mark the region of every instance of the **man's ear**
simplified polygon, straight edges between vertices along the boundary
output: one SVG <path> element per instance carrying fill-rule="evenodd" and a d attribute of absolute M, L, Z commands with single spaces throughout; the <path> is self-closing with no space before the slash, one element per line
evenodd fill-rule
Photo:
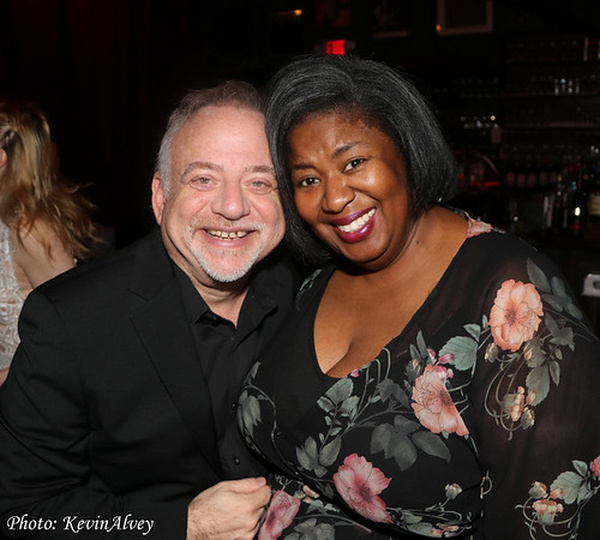
<path fill-rule="evenodd" d="M 6 151 L 2 148 L 0 148 L 0 168 L 4 167 L 6 164 L 8 160 L 8 157 Z"/>
<path fill-rule="evenodd" d="M 166 200 L 166 195 L 164 192 L 159 172 L 155 172 L 152 181 L 152 206 L 156 221 L 157 221 L 158 225 L 161 225 L 163 211 Z"/>

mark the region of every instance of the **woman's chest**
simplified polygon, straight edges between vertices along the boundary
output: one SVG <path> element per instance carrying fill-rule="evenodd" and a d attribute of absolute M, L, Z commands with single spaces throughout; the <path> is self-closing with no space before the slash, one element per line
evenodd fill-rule
<path fill-rule="evenodd" d="M 381 496 L 389 507 L 418 510 L 440 504 L 445 500 L 447 485 L 460 486 L 462 503 L 474 500 L 482 479 L 475 449 L 462 416 L 445 384 L 439 384 L 439 374 L 419 369 L 408 351 L 393 360 L 390 349 L 384 349 L 376 359 L 347 377 L 338 380 L 318 396 L 308 386 L 295 390 L 285 382 L 274 396 L 265 399 L 266 393 L 262 393 L 261 404 L 262 425 L 258 427 L 256 443 L 272 458 L 282 459 L 286 468 L 324 496 L 335 497 L 345 488 L 341 479 L 351 477 L 357 486 L 367 486 L 376 478 L 385 479 L 387 486 Z M 293 415 L 286 417 L 288 405 L 282 406 L 294 393 L 298 399 L 304 390 L 304 401 L 296 402 Z"/>

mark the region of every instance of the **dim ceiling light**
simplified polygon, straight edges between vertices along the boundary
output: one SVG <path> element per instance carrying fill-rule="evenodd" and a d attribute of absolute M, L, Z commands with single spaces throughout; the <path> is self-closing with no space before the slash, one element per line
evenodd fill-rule
<path fill-rule="evenodd" d="M 301 18 L 302 14 L 302 9 L 296 9 L 294 10 L 280 11 L 272 13 L 271 16 L 272 21 L 279 24 L 283 24 L 292 22 L 296 23 Z"/>

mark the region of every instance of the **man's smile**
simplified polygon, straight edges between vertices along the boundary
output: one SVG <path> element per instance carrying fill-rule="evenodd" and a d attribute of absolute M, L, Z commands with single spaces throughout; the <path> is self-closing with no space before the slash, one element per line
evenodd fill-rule
<path fill-rule="evenodd" d="M 209 235 L 221 239 L 230 240 L 242 238 L 248 235 L 250 231 L 244 231 L 240 230 L 236 231 L 228 231 L 215 229 L 205 230 Z"/>

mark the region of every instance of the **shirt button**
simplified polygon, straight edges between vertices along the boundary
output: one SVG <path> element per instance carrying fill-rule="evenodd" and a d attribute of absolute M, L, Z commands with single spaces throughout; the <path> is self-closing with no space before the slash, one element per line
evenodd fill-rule
<path fill-rule="evenodd" d="M 231 404 L 231 408 L 232 410 L 236 410 L 238 405 L 238 404 L 239 403 L 235 402 Z"/>
<path fill-rule="evenodd" d="M 240 460 L 239 457 L 235 456 L 233 460 L 235 465 L 239 465 L 240 464 Z"/>

